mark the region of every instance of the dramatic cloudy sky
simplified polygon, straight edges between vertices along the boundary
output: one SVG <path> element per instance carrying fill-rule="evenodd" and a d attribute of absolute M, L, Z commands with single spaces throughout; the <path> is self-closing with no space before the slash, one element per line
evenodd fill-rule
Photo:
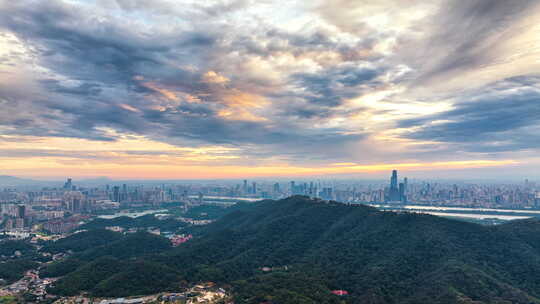
<path fill-rule="evenodd" d="M 367 0 L 277 1 L 269 0 L 176 0 L 0 0 L 0 174 L 34 177 L 76 177 L 107 176 L 115 178 L 206 178 L 352 174 L 362 176 L 386 175 L 393 168 L 433 177 L 540 177 L 540 0 L 475 0 L 463 1 Z"/>

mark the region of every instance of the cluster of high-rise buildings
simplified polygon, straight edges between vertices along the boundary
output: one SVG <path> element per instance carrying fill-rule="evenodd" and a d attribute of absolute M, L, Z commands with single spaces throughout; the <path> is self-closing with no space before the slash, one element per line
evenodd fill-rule
<path fill-rule="evenodd" d="M 197 188 L 198 193 L 206 195 L 212 195 L 236 197 L 254 197 L 278 199 L 292 195 L 305 195 L 330 200 L 357 203 L 374 203 L 423 204 L 447 206 L 460 206 L 498 208 L 540 208 L 540 186 L 528 180 L 523 183 L 457 183 L 433 181 L 415 181 L 411 183 L 407 177 L 399 181 L 397 170 L 392 170 L 389 183 L 379 182 L 337 181 L 326 181 L 252 182 L 244 180 L 242 186 L 238 185 L 205 187 L 201 186 Z"/>
<path fill-rule="evenodd" d="M 392 175 L 390 181 L 390 186 L 386 192 L 388 194 L 385 196 L 386 200 L 385 201 L 407 203 L 407 193 L 408 179 L 404 178 L 403 182 L 399 183 L 398 182 L 397 170 L 393 170 Z"/>
<path fill-rule="evenodd" d="M 518 184 L 462 184 L 432 183 L 424 182 L 411 185 L 409 191 L 409 200 L 418 204 L 432 204 L 456 206 L 467 206 L 497 208 L 540 208 L 540 191 L 536 185 L 532 183 Z"/>
<path fill-rule="evenodd" d="M 446 206 L 461 206 L 495 208 L 540 208 L 540 186 L 530 181 L 514 184 L 492 184 L 415 181 L 411 182 L 406 178 L 398 180 L 398 172 L 393 170 L 389 182 L 366 182 L 350 180 L 282 181 L 259 180 L 255 181 L 195 181 L 176 184 L 136 184 L 104 185 L 96 187 L 81 187 L 74 184 L 72 179 L 68 179 L 62 187 L 27 191 L 20 191 L 16 189 L 5 189 L 0 191 L 0 227 L 9 230 L 28 229 L 37 224 L 50 224 L 56 230 L 61 231 L 65 221 L 67 226 L 72 225 L 63 219 L 75 215 L 91 214 L 109 209 L 159 206 L 163 203 L 180 202 L 198 204 L 210 200 L 231 200 L 242 198 L 251 200 L 262 199 L 278 199 L 294 195 L 305 195 L 318 198 L 353 203 L 367 203 L 424 204 Z"/>
<path fill-rule="evenodd" d="M 114 203 L 106 198 L 96 193 L 92 190 L 79 188 L 73 185 L 72 180 L 68 179 L 63 187 L 55 188 L 44 188 L 37 191 L 17 191 L 13 189 L 5 189 L 0 192 L 0 225 L 5 231 L 14 232 L 21 232 L 36 229 L 37 225 L 57 231 L 65 230 L 77 223 L 76 219 L 69 216 L 79 214 L 90 213 L 97 210 L 113 208 L 118 207 L 118 203 Z"/>
<path fill-rule="evenodd" d="M 125 184 L 112 186 L 106 185 L 99 187 L 81 187 L 74 184 L 72 179 L 68 178 L 62 187 L 54 188 L 43 188 L 39 190 L 21 191 L 12 188 L 0 190 L 0 226 L 4 231 L 19 232 L 40 228 L 56 233 L 70 230 L 80 222 L 80 216 L 97 213 L 105 210 L 122 208 L 157 206 L 162 203 L 173 202 L 185 202 L 194 200 L 188 197 L 189 187 L 179 186 L 148 186 L 138 185 L 134 186 Z M 197 201 L 202 201 L 201 197 Z"/>

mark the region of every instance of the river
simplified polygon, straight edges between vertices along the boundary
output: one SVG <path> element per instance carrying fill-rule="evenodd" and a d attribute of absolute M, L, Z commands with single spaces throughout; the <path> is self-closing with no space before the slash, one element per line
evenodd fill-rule
<path fill-rule="evenodd" d="M 438 206 L 414 205 L 401 205 L 379 204 L 368 204 L 381 210 L 394 211 L 404 211 L 418 213 L 425 213 L 439 216 L 450 217 L 455 217 L 470 218 L 482 220 L 487 219 L 512 220 L 529 218 L 532 217 L 540 217 L 540 210 L 518 209 L 505 209 L 483 208 L 472 208 L 460 207 Z"/>

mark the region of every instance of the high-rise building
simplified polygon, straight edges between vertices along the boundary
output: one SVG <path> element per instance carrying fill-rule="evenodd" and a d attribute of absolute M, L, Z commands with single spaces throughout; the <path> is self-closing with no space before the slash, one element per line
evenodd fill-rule
<path fill-rule="evenodd" d="M 17 218 L 24 218 L 26 215 L 26 209 L 25 205 L 18 205 L 17 208 Z"/>
<path fill-rule="evenodd" d="M 390 187 L 388 195 L 388 200 L 391 201 L 400 201 L 400 192 L 398 186 L 398 181 L 397 170 L 393 170 L 390 182 Z"/>
<path fill-rule="evenodd" d="M 397 182 L 398 180 L 397 174 L 397 170 L 393 170 L 392 172 L 391 181 L 390 187 L 393 188 L 397 188 L 398 186 Z"/>
<path fill-rule="evenodd" d="M 113 189 L 113 201 L 116 202 L 120 202 L 120 187 L 118 186 L 114 186 Z"/>
<path fill-rule="evenodd" d="M 406 200 L 405 187 L 405 183 L 399 183 L 399 200 L 403 203 L 405 203 L 407 199 Z"/>
<path fill-rule="evenodd" d="M 408 179 L 406 176 L 404 179 L 404 192 L 406 196 L 408 192 Z"/>
<path fill-rule="evenodd" d="M 333 200 L 333 189 L 329 187 L 325 187 L 324 189 L 323 187 L 321 194 L 321 198 L 325 200 Z"/>
<path fill-rule="evenodd" d="M 279 195 L 281 191 L 280 192 L 280 187 L 279 183 L 275 183 L 273 186 L 273 194 L 276 199 Z"/>
<path fill-rule="evenodd" d="M 7 229 L 8 231 L 13 229 L 14 227 L 14 223 L 12 219 L 7 219 L 6 222 L 5 227 L 6 231 Z"/>
<path fill-rule="evenodd" d="M 72 178 L 68 178 L 63 187 L 63 189 L 68 190 L 72 190 L 73 185 L 72 184 Z"/>
<path fill-rule="evenodd" d="M 123 184 L 122 188 L 122 192 L 120 197 L 121 201 L 126 201 L 128 199 L 128 195 L 127 186 L 126 184 Z"/>

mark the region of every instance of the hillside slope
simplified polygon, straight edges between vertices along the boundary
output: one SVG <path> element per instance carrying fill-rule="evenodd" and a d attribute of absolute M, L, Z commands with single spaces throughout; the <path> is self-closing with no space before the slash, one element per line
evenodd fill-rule
<path fill-rule="evenodd" d="M 535 303 L 540 295 L 540 250 L 536 241 L 540 222 L 535 220 L 512 223 L 498 227 L 489 227 L 420 214 L 381 212 L 367 206 L 350 206 L 338 203 L 325 203 L 302 197 L 292 197 L 285 200 L 263 202 L 248 210 L 231 214 L 207 228 L 206 236 L 170 254 L 168 264 L 183 269 L 188 269 L 193 279 L 209 279 L 222 282 L 240 281 L 259 276 L 257 283 L 241 282 L 252 285 L 250 295 L 244 295 L 244 301 L 255 302 L 262 300 L 274 291 L 262 291 L 268 288 L 260 277 L 271 276 L 280 271 L 298 279 L 301 285 L 308 277 L 323 283 L 329 289 L 343 289 L 350 292 L 349 300 L 353 302 L 372 303 L 474 303 L 494 303 L 508 301 L 515 303 Z M 261 267 L 273 267 L 278 270 L 271 273 L 260 272 Z M 513 225 L 528 228 L 512 229 Z M 261 294 L 254 293 L 261 286 Z"/>
<path fill-rule="evenodd" d="M 174 274 L 174 280 L 190 282 L 211 281 L 230 286 L 238 303 L 367 303 L 540 303 L 540 246 L 539 242 L 540 220 L 531 220 L 514 222 L 494 227 L 490 227 L 421 214 L 382 212 L 370 207 L 321 201 L 297 196 L 278 201 L 263 201 L 229 214 L 205 228 L 198 237 L 182 246 L 173 249 L 162 246 L 162 250 L 143 250 L 145 257 L 129 254 L 130 260 L 112 250 L 86 251 L 74 256 L 88 261 L 88 256 L 98 258 L 97 252 L 122 258 L 126 269 L 140 269 L 127 264 L 145 260 L 154 272 L 165 269 Z M 105 272 L 91 278 L 93 288 L 85 288 L 98 294 L 114 294 L 113 290 L 122 290 L 121 295 L 127 295 L 125 287 L 114 286 L 114 276 Z M 83 279 L 88 264 L 83 264 L 65 277 Z M 147 286 L 139 293 L 145 293 L 169 287 L 165 282 L 159 282 L 159 286 Z M 348 290 L 349 296 L 340 297 L 330 294 L 335 289 Z M 63 289 L 73 292 L 84 287 L 71 288 L 68 280 L 61 280 Z M 123 286 L 129 285 L 130 275 L 122 275 Z"/>

